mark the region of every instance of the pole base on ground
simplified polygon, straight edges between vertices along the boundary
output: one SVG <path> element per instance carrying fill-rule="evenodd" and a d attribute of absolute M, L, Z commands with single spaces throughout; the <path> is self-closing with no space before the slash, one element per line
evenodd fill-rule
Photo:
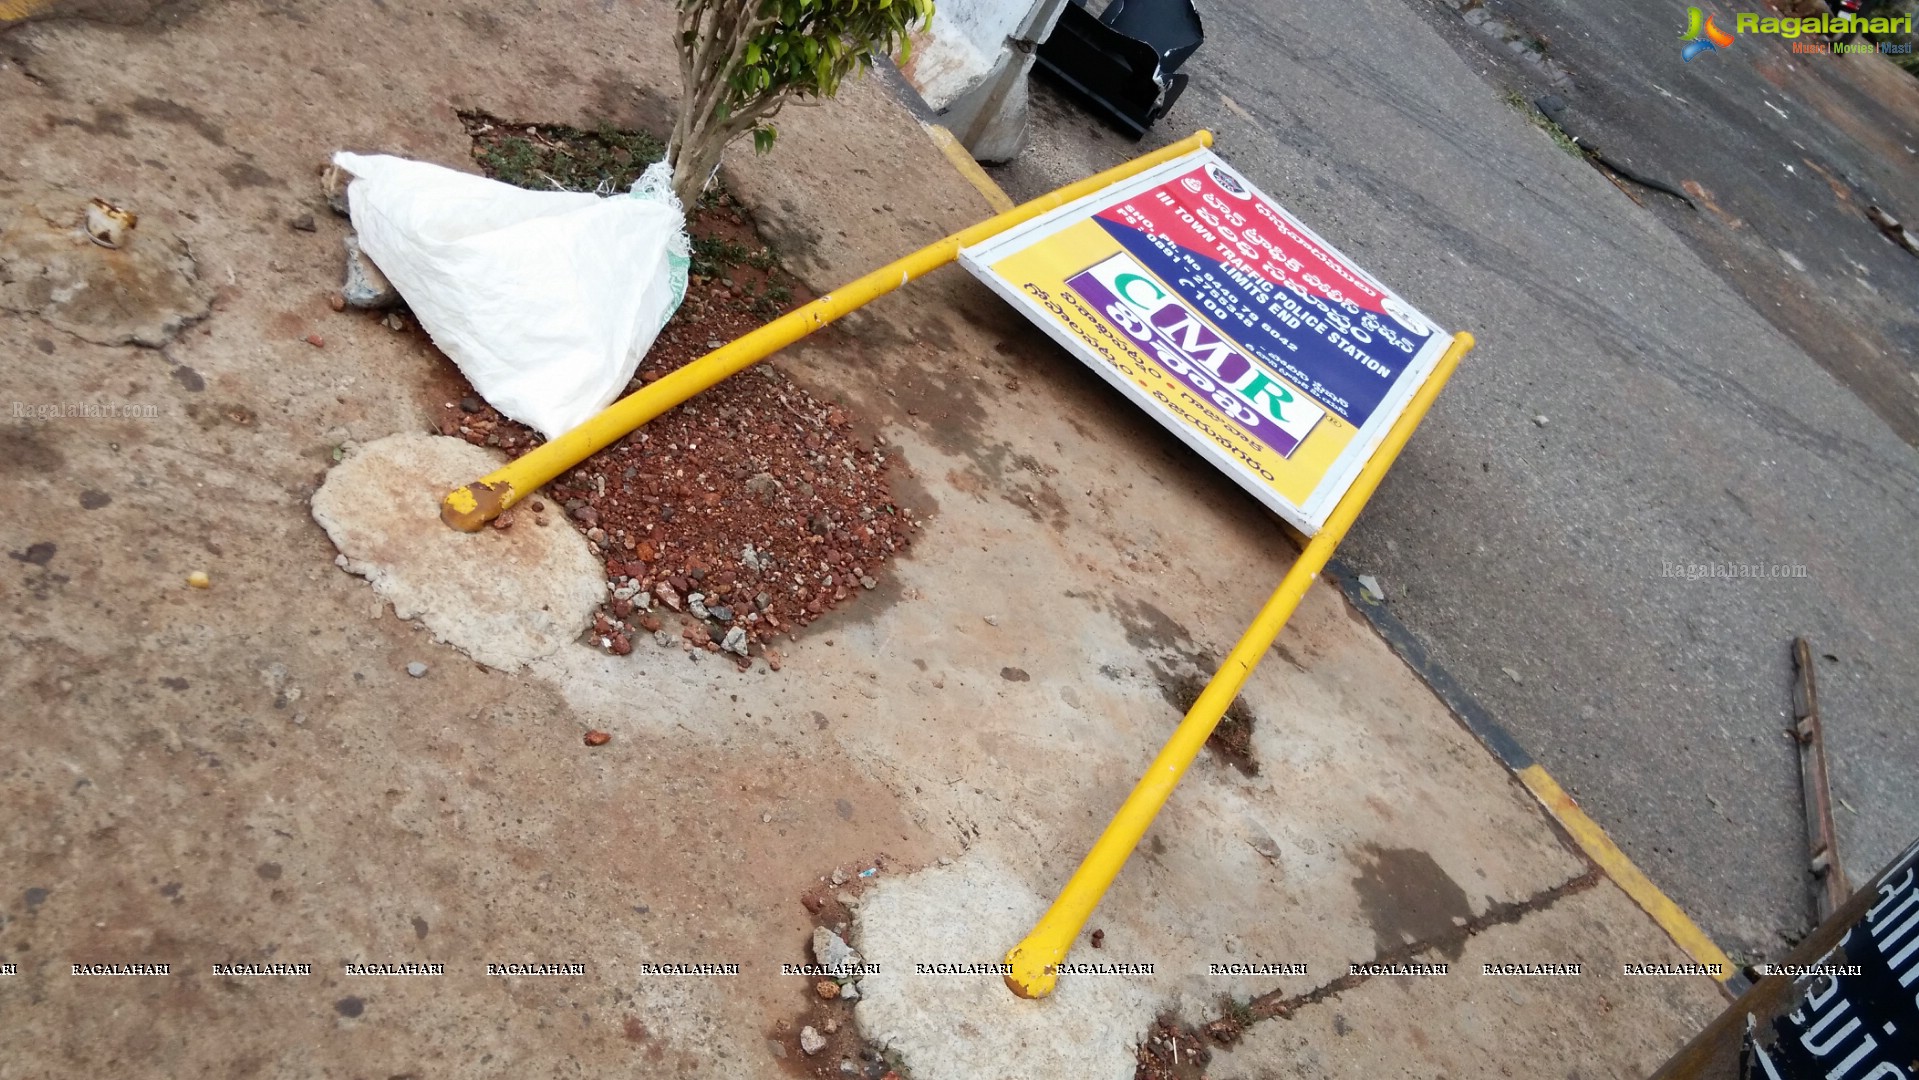
<path fill-rule="evenodd" d="M 510 483 L 489 484 L 483 479 L 454 490 L 443 499 L 440 513 L 441 521 L 455 529 L 470 533 L 477 532 L 519 500 Z"/>
<path fill-rule="evenodd" d="M 1048 948 L 1042 945 L 1029 944 L 1030 940 L 1012 948 L 1005 958 L 1005 962 L 1011 966 L 1011 971 L 1004 976 L 1004 982 L 1015 995 L 1025 999 L 1034 1000 L 1046 997 L 1054 991 L 1058 982 L 1057 965 L 1064 957 L 1066 949 L 1061 947 Z"/>

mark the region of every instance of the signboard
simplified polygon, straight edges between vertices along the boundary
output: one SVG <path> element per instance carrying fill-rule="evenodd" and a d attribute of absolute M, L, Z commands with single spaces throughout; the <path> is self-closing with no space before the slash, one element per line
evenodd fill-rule
<path fill-rule="evenodd" d="M 960 252 L 960 262 L 1088 365 L 1295 527 L 1315 534 L 1452 339 L 1206 149 L 1170 161 Z"/>
<path fill-rule="evenodd" d="M 1749 1013 L 1740 1076 L 1761 1080 L 1904 1080 L 1919 1070 L 1919 890 L 1919 845 L 1913 847 L 1881 876 L 1865 917 L 1856 919 L 1837 947 L 1813 964 L 1773 972 L 1794 977 L 1791 993 L 1798 1006 L 1771 1019 L 1769 1032 Z"/>

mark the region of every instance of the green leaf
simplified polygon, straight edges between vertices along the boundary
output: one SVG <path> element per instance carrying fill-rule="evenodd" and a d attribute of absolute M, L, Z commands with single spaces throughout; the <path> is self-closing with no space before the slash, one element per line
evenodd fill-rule
<path fill-rule="evenodd" d="M 910 34 L 932 18 L 933 0 L 675 0 L 685 24 L 700 26 L 735 25 L 738 14 L 750 11 L 769 21 L 747 42 L 734 37 L 715 42 L 724 57 L 737 48 L 740 62 L 730 74 L 710 116 L 685 118 L 692 124 L 694 145 L 701 141 L 698 133 L 741 113 L 773 111 L 786 99 L 832 97 L 850 74 L 870 70 L 875 57 L 898 52 L 903 59 L 911 56 Z M 771 124 L 751 129 L 755 149 L 764 153 L 776 136 Z M 675 153 L 709 154 L 714 148 L 693 145 L 675 148 Z M 698 83 L 684 88 L 683 101 L 698 100 L 701 87 Z M 682 35 L 680 39 L 687 49 L 698 46 L 697 35 Z M 711 79 L 717 73 L 709 70 L 694 77 Z"/>

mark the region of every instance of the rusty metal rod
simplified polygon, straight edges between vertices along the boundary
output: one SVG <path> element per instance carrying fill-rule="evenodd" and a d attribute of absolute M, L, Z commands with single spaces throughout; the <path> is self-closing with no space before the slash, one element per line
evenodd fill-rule
<path fill-rule="evenodd" d="M 1796 637 L 1791 648 L 1795 670 L 1793 734 L 1798 745 L 1804 806 L 1808 836 L 1808 868 L 1815 882 L 1814 900 L 1818 922 L 1823 922 L 1845 903 L 1852 891 L 1839 855 L 1835 822 L 1833 816 L 1822 723 L 1817 700 L 1816 674 L 1810 645 L 1804 637 Z"/>

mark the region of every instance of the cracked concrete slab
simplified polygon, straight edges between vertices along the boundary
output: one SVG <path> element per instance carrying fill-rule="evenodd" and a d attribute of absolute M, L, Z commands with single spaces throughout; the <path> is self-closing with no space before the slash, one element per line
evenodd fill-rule
<path fill-rule="evenodd" d="M 778 681 L 650 644 L 624 659 L 568 648 L 536 664 L 581 715 L 617 734 L 669 738 L 681 723 L 710 731 L 711 701 L 738 698 L 737 709 L 816 715 L 827 737 L 870 773 L 908 795 L 903 809 L 920 829 L 999 854 L 1025 892 L 1051 898 L 1178 718 L 1130 613 L 1150 595 L 1173 610 L 1158 615 L 1169 626 L 1207 626 L 1213 592 L 1152 589 L 1143 582 L 1085 577 L 1078 563 L 1097 541 L 1077 524 L 1036 538 L 1032 518 L 1010 501 L 994 499 L 946 512 L 965 529 L 932 527 L 899 570 L 898 601 L 882 611 L 855 610 L 790 649 Z M 1096 917 L 1109 947 L 1156 961 L 1166 974 L 1152 983 L 1162 1006 L 1199 1016 L 1222 991 L 1248 995 L 1272 988 L 1253 979 L 1207 975 L 1210 962 L 1313 962 L 1315 970 L 1375 956 L 1382 944 L 1527 897 L 1583 872 L 1524 793 L 1326 587 L 1310 592 L 1286 638 L 1297 667 L 1278 655 L 1256 670 L 1247 692 L 1260 775 L 1247 777 L 1209 752 L 1187 777 Z M 1121 465 L 1096 450 L 1059 464 L 1058 484 L 1097 488 L 1122 519 L 1145 524 L 1163 499 L 1201 520 L 1209 508 L 1159 488 L 1129 495 L 1101 477 Z M 1277 577 L 1284 559 L 1249 530 L 1196 530 L 1167 544 L 1208 543 L 1226 562 Z M 1169 631 L 1174 647 L 1219 648 L 1230 631 Z M 940 455 L 901 434 L 908 458 L 923 468 Z M 1054 437 L 1042 418 L 1024 419 L 1037 441 Z M 1169 551 L 1171 565 L 1193 567 L 1186 552 Z M 646 688 L 636 710 L 633 679 Z"/>

